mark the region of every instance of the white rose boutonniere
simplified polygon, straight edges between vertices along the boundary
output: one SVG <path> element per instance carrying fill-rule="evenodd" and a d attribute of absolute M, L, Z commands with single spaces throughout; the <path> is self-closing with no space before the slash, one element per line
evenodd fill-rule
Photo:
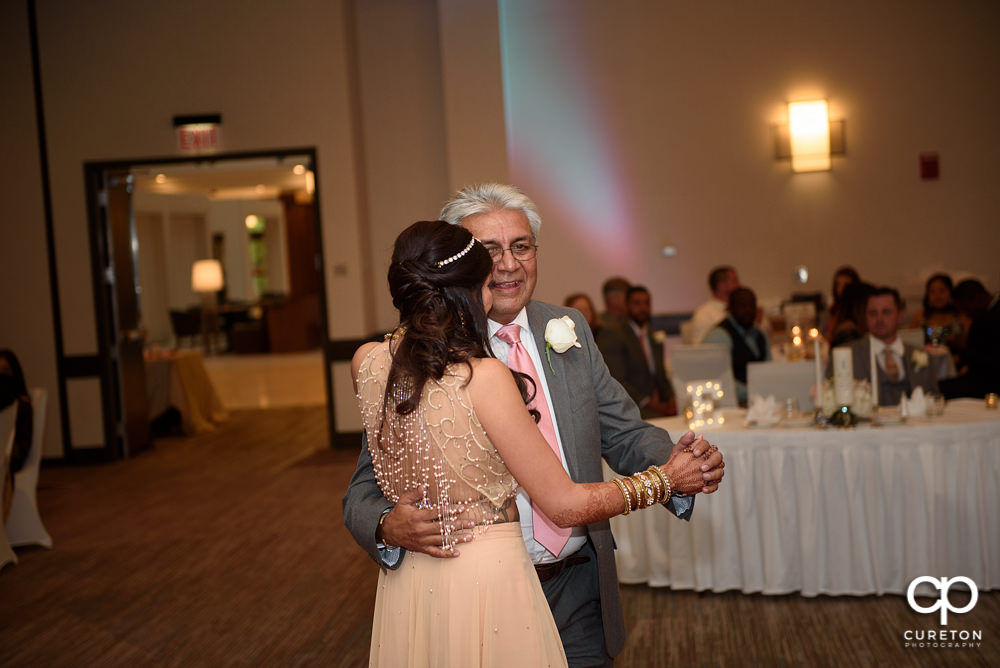
<path fill-rule="evenodd" d="M 574 321 L 568 316 L 551 319 L 546 326 L 544 336 L 546 343 L 546 355 L 550 368 L 554 372 L 550 355 L 552 349 L 561 354 L 573 347 L 582 347 L 577 338 Z"/>
<path fill-rule="evenodd" d="M 654 342 L 660 344 L 665 344 L 667 339 L 666 331 L 661 330 L 656 330 L 652 332 L 651 337 Z"/>
<path fill-rule="evenodd" d="M 912 355 L 911 359 L 915 371 L 917 371 L 928 366 L 929 364 L 929 357 L 927 352 L 923 350 L 915 350 Z"/>

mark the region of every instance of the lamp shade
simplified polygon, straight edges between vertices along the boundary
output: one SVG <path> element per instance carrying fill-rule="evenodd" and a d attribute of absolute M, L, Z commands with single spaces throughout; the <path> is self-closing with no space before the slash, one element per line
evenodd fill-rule
<path fill-rule="evenodd" d="M 192 290 L 198 292 L 214 292 L 222 289 L 223 285 L 223 276 L 221 263 L 215 259 L 205 259 L 194 262 L 192 266 L 192 280 L 191 278 Z"/>
<path fill-rule="evenodd" d="M 795 172 L 829 170 L 831 166 L 830 152 L 830 128 L 827 101 L 823 100 L 789 103 L 789 125 L 792 161 L 792 167 Z"/>

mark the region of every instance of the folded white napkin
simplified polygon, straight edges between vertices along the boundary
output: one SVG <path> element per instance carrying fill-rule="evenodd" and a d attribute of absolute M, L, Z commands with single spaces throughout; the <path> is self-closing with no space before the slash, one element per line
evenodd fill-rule
<path fill-rule="evenodd" d="M 781 417 L 782 407 L 775 399 L 774 395 L 768 395 L 765 399 L 758 395 L 752 395 L 750 399 L 746 416 L 747 422 L 765 425 L 770 425 L 777 424 Z"/>
<path fill-rule="evenodd" d="M 925 416 L 927 412 L 927 400 L 922 387 L 917 386 L 908 399 L 904 396 L 901 401 L 903 415 L 910 416 Z"/>

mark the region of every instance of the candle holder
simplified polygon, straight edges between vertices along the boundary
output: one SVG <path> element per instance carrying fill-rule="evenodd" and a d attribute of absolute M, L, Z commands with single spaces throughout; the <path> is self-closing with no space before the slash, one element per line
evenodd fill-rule
<path fill-rule="evenodd" d="M 996 410 L 998 407 L 998 399 L 1000 399 L 997 393 L 988 393 L 985 397 L 986 408 L 992 410 Z"/>
<path fill-rule="evenodd" d="M 846 405 L 843 405 L 830 416 L 830 423 L 834 426 L 844 429 L 854 427 L 857 423 L 857 415 L 852 411 L 850 406 Z"/>

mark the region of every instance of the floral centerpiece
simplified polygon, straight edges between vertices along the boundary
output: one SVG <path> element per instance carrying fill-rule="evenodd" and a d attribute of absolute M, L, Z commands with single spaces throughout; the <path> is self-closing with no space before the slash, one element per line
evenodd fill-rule
<path fill-rule="evenodd" d="M 836 395 L 833 381 L 829 379 L 823 379 L 820 400 L 820 411 L 823 416 L 839 426 L 849 426 L 855 422 L 855 418 L 867 418 L 871 417 L 873 405 L 871 388 L 868 380 L 854 380 L 851 398 L 849 404 L 843 405 L 836 401 Z M 844 411 L 845 406 L 849 411 Z"/>

